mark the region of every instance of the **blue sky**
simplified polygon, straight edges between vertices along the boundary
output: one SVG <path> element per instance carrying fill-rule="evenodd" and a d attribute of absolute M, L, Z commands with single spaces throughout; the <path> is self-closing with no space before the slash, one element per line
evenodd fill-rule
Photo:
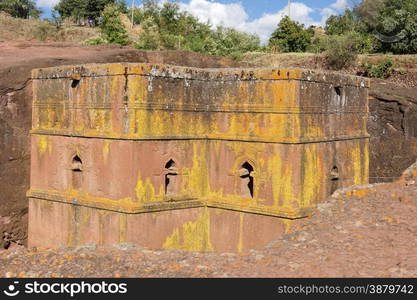
<path fill-rule="evenodd" d="M 288 14 L 288 0 L 183 0 L 179 0 L 181 9 L 185 10 L 197 17 L 202 21 L 209 21 L 213 26 L 222 25 L 235 28 L 245 32 L 257 34 L 261 37 L 261 40 L 266 41 L 282 17 Z M 307 25 L 322 25 L 329 15 L 341 13 L 347 7 L 351 0 L 291 0 L 291 18 Z M 60 0 L 35 0 L 37 4 L 44 12 L 43 17 L 49 17 L 51 9 Z M 135 0 L 135 5 L 140 5 L 142 0 Z M 127 4 L 131 5 L 132 0 L 127 0 Z M 158 0 L 162 2 L 166 0 Z"/>

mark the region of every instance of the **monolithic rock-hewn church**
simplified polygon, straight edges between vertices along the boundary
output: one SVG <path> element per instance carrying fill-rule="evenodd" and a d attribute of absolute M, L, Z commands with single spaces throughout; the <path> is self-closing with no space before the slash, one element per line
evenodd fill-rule
<path fill-rule="evenodd" d="M 301 70 L 257 69 L 200 69 L 161 65 L 127 64 L 97 64 L 39 69 L 33 71 L 33 120 L 31 143 L 31 187 L 27 194 L 29 199 L 29 246 L 49 246 L 94 244 L 109 245 L 125 242 L 153 248 L 211 251 L 245 251 L 249 249 L 261 248 L 285 234 L 297 221 L 312 214 L 316 206 L 338 188 L 368 183 L 368 148 L 369 138 L 366 127 L 368 109 L 367 100 L 369 82 L 363 78 Z"/>

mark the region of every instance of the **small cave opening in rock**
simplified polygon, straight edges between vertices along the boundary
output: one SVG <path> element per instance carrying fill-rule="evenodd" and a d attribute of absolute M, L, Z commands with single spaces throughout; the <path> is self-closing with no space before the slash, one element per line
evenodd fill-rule
<path fill-rule="evenodd" d="M 330 174 L 331 175 L 330 178 L 331 176 L 331 181 L 338 181 L 339 179 L 339 170 L 337 166 L 333 166 L 333 167 Z"/>
<path fill-rule="evenodd" d="M 342 87 L 335 87 L 334 89 L 337 96 L 340 97 L 342 96 Z"/>
<path fill-rule="evenodd" d="M 72 178 L 72 187 L 75 189 L 80 189 L 82 186 L 82 180 L 83 164 L 81 158 L 77 155 L 75 155 L 72 160 L 71 168 Z"/>
<path fill-rule="evenodd" d="M 71 83 L 71 88 L 76 88 L 79 84 L 80 82 L 81 81 L 77 79 L 73 79 Z"/>
<path fill-rule="evenodd" d="M 337 166 L 333 166 L 330 173 L 331 187 L 331 194 L 333 194 L 339 187 L 339 182 L 340 176 L 339 169 Z"/>
<path fill-rule="evenodd" d="M 241 179 L 241 196 L 247 198 L 253 198 L 254 196 L 254 179 L 252 175 L 252 173 L 254 170 L 253 166 L 248 162 L 246 161 L 241 167 L 240 172 L 239 170 L 239 175 Z"/>
<path fill-rule="evenodd" d="M 165 175 L 165 195 L 168 196 L 172 196 L 176 194 L 176 178 L 178 174 L 175 161 L 171 158 L 165 165 L 166 174 Z"/>

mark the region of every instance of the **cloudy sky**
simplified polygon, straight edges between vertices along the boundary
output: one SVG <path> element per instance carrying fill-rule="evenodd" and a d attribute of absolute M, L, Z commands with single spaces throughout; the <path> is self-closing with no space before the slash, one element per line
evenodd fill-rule
<path fill-rule="evenodd" d="M 189 12 L 197 17 L 202 21 L 210 21 L 214 26 L 221 25 L 232 27 L 245 32 L 258 34 L 264 42 L 266 41 L 277 25 L 279 21 L 283 16 L 288 14 L 288 0 L 185 0 L 179 0 L 181 8 Z M 329 15 L 342 12 L 352 0 L 291 0 L 291 18 L 307 25 L 322 25 Z M 49 17 L 51 8 L 60 0 L 37 0 L 37 6 L 44 10 L 44 17 Z M 140 5 L 141 0 L 135 0 L 135 5 Z M 132 0 L 127 0 L 127 4 L 131 5 Z"/>

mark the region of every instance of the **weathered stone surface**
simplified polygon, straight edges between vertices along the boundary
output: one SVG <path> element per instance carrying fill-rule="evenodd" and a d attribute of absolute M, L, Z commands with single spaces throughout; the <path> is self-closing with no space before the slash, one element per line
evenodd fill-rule
<path fill-rule="evenodd" d="M 411 181 L 417 180 L 417 161 L 412 165 L 408 168 L 408 169 L 404 171 L 401 178 L 402 180 Z"/>
<path fill-rule="evenodd" d="M 33 246 L 46 243 L 50 246 L 62 244 L 76 245 L 100 240 L 99 244 L 113 244 L 118 241 L 134 242 L 144 246 L 196 250 L 239 251 L 261 247 L 284 233 L 291 221 L 282 219 L 299 219 L 310 215 L 315 207 L 339 187 L 365 184 L 368 180 L 367 90 L 370 82 L 363 78 L 300 70 L 256 69 L 203 69 L 151 64 L 93 64 L 33 70 L 33 107 L 30 205 L 29 244 Z M 61 230 L 53 224 L 60 219 L 64 220 Z M 47 235 L 55 238 L 45 242 Z M 107 218 L 100 217 L 105 210 Z M 107 240 L 100 238 L 106 232 Z"/>
<path fill-rule="evenodd" d="M 416 161 L 417 157 L 417 100 L 415 88 L 398 87 L 392 84 L 382 81 L 373 80 L 371 85 L 369 105 L 370 115 L 368 121 L 368 131 L 371 136 L 370 143 L 370 182 L 390 182 L 399 178 L 404 170 Z"/>
<path fill-rule="evenodd" d="M 232 67 L 240 64 L 230 59 L 184 51 L 141 51 L 115 47 L 85 47 L 59 44 L 12 42 L 4 43 L 0 42 L 0 192 L 0 217 L 10 218 L 10 222 L 5 223 L 0 221 L 0 233 L 8 233 L 7 241 L 3 241 L 5 245 L 20 243 L 26 243 L 27 235 L 27 221 L 28 203 L 25 192 L 29 189 L 30 171 L 30 141 L 29 132 L 31 128 L 32 98 L 31 69 L 69 64 L 79 64 L 91 62 L 143 62 L 162 63 L 204 68 L 209 67 Z"/>
<path fill-rule="evenodd" d="M 225 58 L 202 55 L 196 53 L 172 51 L 138 51 L 113 47 L 85 47 L 57 44 L 40 44 L 16 42 L 14 46 L 9 49 L 4 47 L 5 43 L 0 43 L 0 97 L 1 101 L 0 110 L 0 214 L 6 222 L 0 221 L 0 232 L 6 232 L 12 236 L 11 242 L 25 242 L 27 235 L 27 213 L 28 203 L 25 194 L 29 187 L 30 147 L 29 131 L 31 127 L 31 109 L 32 95 L 30 75 L 30 71 L 34 68 L 93 62 L 101 63 L 110 62 L 147 62 L 198 67 L 230 67 L 240 65 Z M 396 86 L 392 83 L 384 82 L 380 83 L 373 81 L 370 90 L 370 116 L 368 124 L 368 130 L 371 135 L 370 146 L 370 163 L 371 181 L 392 180 L 399 177 L 403 171 L 417 159 L 416 142 L 411 130 L 417 122 L 413 120 L 413 115 L 417 115 L 414 108 L 404 115 L 409 133 L 404 134 L 401 128 L 402 113 L 395 101 L 401 101 L 402 111 L 416 102 L 415 90 Z M 377 99 L 386 99 L 395 102 L 386 102 Z M 392 132 L 392 127 L 397 129 Z"/>

